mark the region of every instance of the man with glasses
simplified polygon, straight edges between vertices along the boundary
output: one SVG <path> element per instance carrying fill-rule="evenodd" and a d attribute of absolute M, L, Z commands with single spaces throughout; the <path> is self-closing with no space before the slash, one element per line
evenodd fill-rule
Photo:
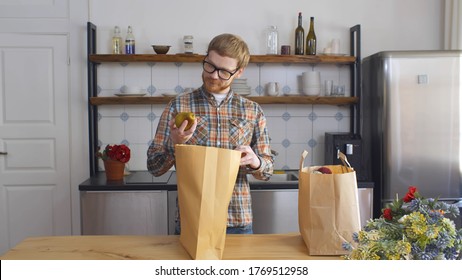
<path fill-rule="evenodd" d="M 239 233 L 248 234 L 252 233 L 252 213 L 250 191 L 247 174 L 251 174 L 257 179 L 268 180 L 273 172 L 273 163 L 265 117 L 261 107 L 256 103 L 245 98 L 234 92 L 231 88 L 233 80 L 241 76 L 249 62 L 250 56 L 247 44 L 238 36 L 231 34 L 221 34 L 213 39 L 209 44 L 206 55 L 202 63 L 203 69 L 202 75 L 203 85 L 194 91 L 177 97 L 168 104 L 161 116 L 154 139 L 147 152 L 148 157 L 147 162 L 148 169 L 154 176 L 160 176 L 169 170 L 175 163 L 174 150 L 174 144 L 186 144 L 217 147 L 242 151 L 241 165 L 228 210 L 227 233 Z M 193 112 L 196 116 L 193 126 L 185 131 L 187 121 L 183 122 L 180 127 L 176 127 L 174 119 L 179 112 Z M 180 230 L 178 222 L 176 231 L 178 235 Z"/>

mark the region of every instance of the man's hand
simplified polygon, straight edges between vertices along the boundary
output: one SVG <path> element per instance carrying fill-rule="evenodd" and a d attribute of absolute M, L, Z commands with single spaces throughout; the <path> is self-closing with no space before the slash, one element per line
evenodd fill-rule
<path fill-rule="evenodd" d="M 170 138 L 175 146 L 175 144 L 183 144 L 187 142 L 192 136 L 197 126 L 198 118 L 196 117 L 192 126 L 189 130 L 184 130 L 189 122 L 187 120 L 183 121 L 183 122 L 179 128 L 175 126 L 175 119 L 173 118 L 170 120 L 168 124 L 170 128 L 171 133 L 170 134 Z"/>
<path fill-rule="evenodd" d="M 261 163 L 259 158 L 258 157 L 251 148 L 250 146 L 238 146 L 235 150 L 239 151 L 242 153 L 240 163 L 240 165 L 244 165 L 248 166 L 253 169 L 257 169 L 260 167 Z"/>

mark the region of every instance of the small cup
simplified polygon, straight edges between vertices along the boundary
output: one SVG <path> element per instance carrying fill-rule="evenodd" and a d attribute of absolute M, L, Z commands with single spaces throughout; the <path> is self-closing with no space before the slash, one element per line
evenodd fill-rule
<path fill-rule="evenodd" d="M 291 49 L 290 45 L 282 45 L 281 48 L 281 55 L 290 55 L 291 51 Z"/>
<path fill-rule="evenodd" d="M 345 94 L 345 86 L 343 85 L 337 85 L 333 86 L 333 88 L 332 95 L 335 96 L 344 96 Z"/>
<path fill-rule="evenodd" d="M 272 96 L 277 96 L 279 93 L 279 83 L 275 82 L 271 82 L 267 84 L 267 88 L 266 91 L 267 95 Z"/>
<path fill-rule="evenodd" d="M 121 88 L 121 92 L 124 93 L 140 93 L 142 91 L 141 87 L 137 86 L 133 86 L 129 85 L 130 86 L 125 85 Z"/>
<path fill-rule="evenodd" d="M 333 80 L 327 80 L 325 81 L 325 85 L 324 92 L 325 96 L 331 96 L 333 92 Z"/>
<path fill-rule="evenodd" d="M 331 53 L 335 54 L 339 54 L 340 52 L 340 40 L 338 39 L 333 39 L 331 43 Z"/>

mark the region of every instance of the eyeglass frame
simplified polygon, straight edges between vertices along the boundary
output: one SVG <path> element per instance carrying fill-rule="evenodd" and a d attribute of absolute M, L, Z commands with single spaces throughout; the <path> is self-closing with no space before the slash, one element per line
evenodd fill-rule
<path fill-rule="evenodd" d="M 218 77 L 222 80 L 230 80 L 232 76 L 236 74 L 240 68 L 238 68 L 233 72 L 232 72 L 228 70 L 216 67 L 215 65 L 210 62 L 209 62 L 204 59 L 202 62 L 203 68 L 204 71 L 209 74 L 212 74 L 217 71 L 217 73 Z M 220 75 L 220 71 L 224 71 L 230 74 L 229 78 L 226 79 L 221 77 Z M 205 70 L 204 65 L 207 64 L 213 67 L 215 69 L 211 72 Z"/>

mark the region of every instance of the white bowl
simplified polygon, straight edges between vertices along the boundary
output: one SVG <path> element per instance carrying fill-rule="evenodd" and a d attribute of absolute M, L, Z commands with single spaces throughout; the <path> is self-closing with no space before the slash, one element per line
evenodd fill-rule
<path fill-rule="evenodd" d="M 121 92 L 124 93 L 141 93 L 142 89 L 141 87 L 137 86 L 124 86 L 121 88 Z"/>

